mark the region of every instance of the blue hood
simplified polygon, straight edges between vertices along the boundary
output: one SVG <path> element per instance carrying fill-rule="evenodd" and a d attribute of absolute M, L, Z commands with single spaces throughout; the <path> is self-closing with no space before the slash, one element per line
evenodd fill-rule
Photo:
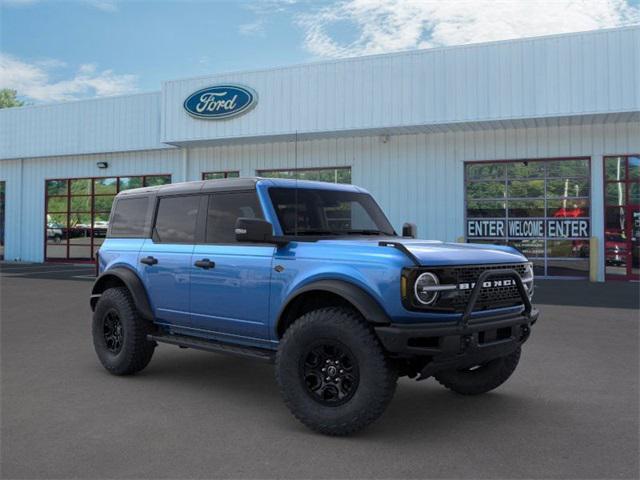
<path fill-rule="evenodd" d="M 423 265 L 453 265 L 486 264 L 518 263 L 527 261 L 526 257 L 512 247 L 495 245 L 466 243 L 447 243 L 436 241 L 415 240 L 399 239 Z"/>
<path fill-rule="evenodd" d="M 527 261 L 526 257 L 512 247 L 496 245 L 465 243 L 446 243 L 439 241 L 409 239 L 398 237 L 373 237 L 367 237 L 321 240 L 320 243 L 333 243 L 355 247 L 371 247 L 384 240 L 401 243 L 418 259 L 421 265 L 430 266 L 487 264 L 497 264 L 518 263 Z M 377 247 L 381 248 L 393 248 L 391 247 Z"/>

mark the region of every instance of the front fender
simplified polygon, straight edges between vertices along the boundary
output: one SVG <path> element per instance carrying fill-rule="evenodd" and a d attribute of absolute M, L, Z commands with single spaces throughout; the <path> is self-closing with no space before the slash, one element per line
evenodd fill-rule
<path fill-rule="evenodd" d="M 123 284 L 129 291 L 134 301 L 136 307 L 141 316 L 147 320 L 153 321 L 154 318 L 146 290 L 141 280 L 135 272 L 128 268 L 124 267 L 117 267 L 106 270 L 98 277 L 93 285 L 90 303 L 93 311 L 98 300 L 102 293 L 108 288 L 113 285 Z"/>

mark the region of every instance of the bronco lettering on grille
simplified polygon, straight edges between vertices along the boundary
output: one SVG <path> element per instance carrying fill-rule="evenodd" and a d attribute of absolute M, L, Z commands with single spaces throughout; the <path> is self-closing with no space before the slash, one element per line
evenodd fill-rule
<path fill-rule="evenodd" d="M 515 285 L 515 281 L 511 279 L 504 279 L 506 280 L 501 280 L 487 281 L 483 282 L 482 286 L 483 288 L 506 287 L 510 287 Z M 476 284 L 475 282 L 465 282 L 458 285 L 458 290 L 468 290 L 474 288 Z"/>

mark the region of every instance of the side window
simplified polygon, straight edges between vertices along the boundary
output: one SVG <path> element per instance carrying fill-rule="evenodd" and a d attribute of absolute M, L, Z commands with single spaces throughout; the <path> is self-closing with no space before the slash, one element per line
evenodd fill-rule
<path fill-rule="evenodd" d="M 196 224 L 200 200 L 200 196 L 194 195 L 189 196 L 180 196 L 160 198 L 156 218 L 154 233 L 154 239 L 161 243 L 194 243 L 195 239 Z"/>
<path fill-rule="evenodd" d="M 139 197 L 135 198 L 129 198 L 119 199 L 116 204 L 111 220 L 110 237 L 115 237 L 138 238 L 146 236 L 148 228 L 147 221 L 147 212 L 149 201 L 149 197 Z"/>
<path fill-rule="evenodd" d="M 206 243 L 220 243 L 227 244 L 236 242 L 235 237 L 235 226 L 236 222 L 239 217 L 253 218 L 263 218 L 262 212 L 256 192 L 246 192 L 224 193 L 210 195 L 207 218 L 206 237 Z"/>

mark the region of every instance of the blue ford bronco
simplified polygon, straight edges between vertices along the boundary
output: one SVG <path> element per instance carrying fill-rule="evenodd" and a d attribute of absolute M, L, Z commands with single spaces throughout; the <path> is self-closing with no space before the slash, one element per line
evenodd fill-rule
<path fill-rule="evenodd" d="M 114 201 L 107 236 L 98 253 L 98 274 L 91 295 L 93 342 L 100 362 L 114 375 L 129 375 L 144 370 L 159 343 L 243 356 L 275 363 L 276 380 L 287 407 L 301 422 L 316 431 L 331 435 L 347 435 L 363 428 L 382 415 L 394 393 L 399 375 L 421 380 L 432 377 L 447 388 L 464 395 L 483 394 L 503 384 L 514 371 L 538 313 L 529 303 L 533 292 L 533 269 L 528 259 L 512 247 L 446 243 L 414 239 L 416 227 L 406 223 L 399 237 L 370 193 L 356 186 L 280 179 L 243 178 L 192 182 L 122 191 Z"/>

